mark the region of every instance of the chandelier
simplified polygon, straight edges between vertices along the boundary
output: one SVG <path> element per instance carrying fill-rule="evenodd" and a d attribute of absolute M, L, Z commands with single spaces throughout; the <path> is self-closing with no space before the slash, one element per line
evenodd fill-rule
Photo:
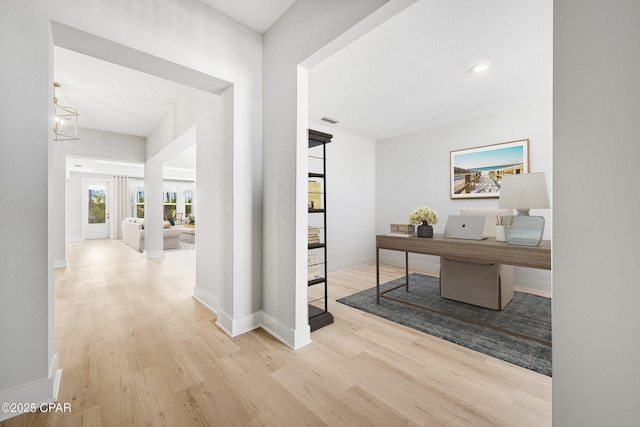
<path fill-rule="evenodd" d="M 53 126 L 54 134 L 54 141 L 78 140 L 77 133 L 77 118 L 79 115 L 76 109 L 72 107 L 63 106 L 59 104 L 55 93 L 56 89 L 60 87 L 60 83 L 54 82 L 54 128 Z"/>

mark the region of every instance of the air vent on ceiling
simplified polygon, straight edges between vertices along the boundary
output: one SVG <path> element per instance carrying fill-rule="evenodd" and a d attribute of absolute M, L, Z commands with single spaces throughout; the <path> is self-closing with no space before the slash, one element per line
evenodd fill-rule
<path fill-rule="evenodd" d="M 329 117 L 324 116 L 326 117 L 321 118 L 321 120 L 327 122 L 331 124 L 336 124 L 340 121 Z"/>

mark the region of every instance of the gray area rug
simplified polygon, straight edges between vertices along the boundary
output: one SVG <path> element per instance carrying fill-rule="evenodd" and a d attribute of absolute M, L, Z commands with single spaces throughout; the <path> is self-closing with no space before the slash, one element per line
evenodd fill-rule
<path fill-rule="evenodd" d="M 518 291 L 504 310 L 498 311 L 446 299 L 439 297 L 439 279 L 436 277 L 413 273 L 410 277 L 409 293 L 403 287 L 390 291 L 387 295 L 413 303 L 425 306 L 456 317 L 454 318 L 384 298 L 376 305 L 376 287 L 336 300 L 341 303 L 463 346 L 548 376 L 552 376 L 551 345 L 551 299 Z M 380 286 L 382 291 L 404 283 L 403 277 Z M 459 320 L 461 317 L 469 321 Z M 488 325 L 480 325 L 475 322 Z"/>

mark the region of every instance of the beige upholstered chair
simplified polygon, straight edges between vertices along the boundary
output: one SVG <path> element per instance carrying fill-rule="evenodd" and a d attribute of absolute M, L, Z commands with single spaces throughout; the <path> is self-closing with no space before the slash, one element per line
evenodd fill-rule
<path fill-rule="evenodd" d="M 445 298 L 459 301 L 496 310 L 503 309 L 513 297 L 513 266 L 494 263 L 483 263 L 456 258 L 441 257 L 440 276 L 440 295 Z M 460 213 L 464 215 L 484 215 L 486 219 L 483 234 L 488 237 L 495 237 L 496 216 L 513 215 L 512 209 L 480 208 L 461 208 Z"/>

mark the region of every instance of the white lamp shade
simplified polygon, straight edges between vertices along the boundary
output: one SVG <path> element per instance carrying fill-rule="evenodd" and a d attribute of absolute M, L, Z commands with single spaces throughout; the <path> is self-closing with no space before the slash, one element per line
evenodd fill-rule
<path fill-rule="evenodd" d="M 550 208 L 546 178 L 544 173 L 531 173 L 527 174 L 512 174 L 504 175 L 501 182 L 500 194 L 498 207 L 523 210 L 534 209 L 546 209 Z"/>

